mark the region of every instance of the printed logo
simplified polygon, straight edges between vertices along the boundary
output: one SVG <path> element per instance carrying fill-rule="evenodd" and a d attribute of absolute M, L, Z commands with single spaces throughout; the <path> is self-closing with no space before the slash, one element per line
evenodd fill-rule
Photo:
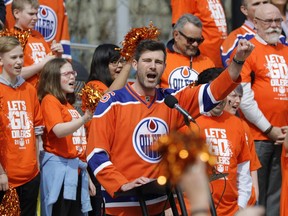
<path fill-rule="evenodd" d="M 198 79 L 198 72 L 191 68 L 187 66 L 183 66 L 175 69 L 171 72 L 168 78 L 169 89 L 170 88 L 178 90 L 188 85 L 193 82 L 197 81 Z"/>
<path fill-rule="evenodd" d="M 44 37 L 46 41 L 50 41 L 55 37 L 57 30 L 58 21 L 57 20 L 57 16 L 55 12 L 52 8 L 49 7 L 41 4 L 38 10 L 38 20 L 35 26 L 35 30 L 39 31 Z"/>
<path fill-rule="evenodd" d="M 33 128 L 33 124 L 27 113 L 27 109 L 25 101 L 18 100 L 16 101 L 7 101 L 8 109 L 8 118 L 10 123 L 9 126 L 11 130 L 11 136 L 14 140 L 14 144 L 19 146 L 20 149 L 26 149 L 25 145 L 29 144 L 30 142 L 31 135 L 31 131 Z"/>
<path fill-rule="evenodd" d="M 136 127 L 133 133 L 132 139 L 134 149 L 141 158 L 147 162 L 152 163 L 158 163 L 161 159 L 161 155 L 156 151 L 152 151 L 151 148 L 155 141 L 161 136 L 168 133 L 168 127 L 166 123 L 166 122 L 161 119 L 153 117 L 149 117 L 144 119 L 136 126 Z"/>
<path fill-rule="evenodd" d="M 266 63 L 267 61 L 266 67 L 269 71 L 266 76 L 270 78 L 270 84 L 273 90 L 273 92 L 278 93 L 278 98 L 274 98 L 277 99 L 284 100 L 288 100 L 287 96 L 288 88 L 288 71 L 287 64 L 284 57 L 279 55 L 272 54 L 270 55 L 265 55 Z"/>
<path fill-rule="evenodd" d="M 215 24 L 218 28 L 218 31 L 221 32 L 222 32 L 222 36 L 226 36 L 227 34 L 227 29 L 225 15 L 223 8 L 219 0 L 208 0 L 208 7 L 211 13 L 211 15 L 214 20 Z"/>
<path fill-rule="evenodd" d="M 225 129 L 213 128 L 208 128 L 210 129 L 205 129 L 205 134 L 207 142 L 209 145 L 209 149 L 211 153 L 217 157 L 217 162 L 215 166 L 218 171 L 221 172 L 227 173 L 229 171 L 230 159 L 231 158 L 233 154 L 230 146 L 229 141 L 227 138 L 226 131 Z"/>
<path fill-rule="evenodd" d="M 32 53 L 31 57 L 33 60 L 35 65 L 36 64 L 40 62 L 45 58 L 46 54 L 46 50 L 42 43 L 30 43 L 28 44 L 32 52 L 30 53 Z"/>
<path fill-rule="evenodd" d="M 82 126 L 72 134 L 72 141 L 75 146 L 76 150 L 77 150 L 78 154 L 80 154 L 84 151 L 86 150 L 86 146 L 87 142 L 86 137 L 85 130 L 84 126 Z M 73 119 L 77 119 L 81 117 L 77 110 L 70 109 L 68 110 L 71 115 Z"/>

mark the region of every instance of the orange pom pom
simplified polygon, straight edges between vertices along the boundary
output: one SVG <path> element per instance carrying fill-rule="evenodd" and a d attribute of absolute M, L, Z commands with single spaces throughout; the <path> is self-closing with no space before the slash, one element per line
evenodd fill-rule
<path fill-rule="evenodd" d="M 7 29 L 0 31 L 0 37 L 5 36 L 11 36 L 17 38 L 20 42 L 22 47 L 24 48 L 27 42 L 30 35 L 31 35 L 31 31 L 30 29 L 26 30 L 14 29 L 10 31 Z"/>
<path fill-rule="evenodd" d="M 90 110 L 93 114 L 100 100 L 103 95 L 103 92 L 96 88 L 95 86 L 89 84 L 87 85 L 86 85 L 82 88 L 80 93 L 79 94 L 81 98 L 82 102 L 82 104 L 81 108 L 84 113 L 86 109 Z"/>
<path fill-rule="evenodd" d="M 18 195 L 15 188 L 9 188 L 6 192 L 2 200 L 0 207 L 0 215 L 7 216 L 20 216 L 20 205 Z"/>
<path fill-rule="evenodd" d="M 176 184 L 181 176 L 186 167 L 194 163 L 198 157 L 204 162 L 206 162 L 211 165 L 214 163 L 214 158 L 210 154 L 205 140 L 196 133 L 193 132 L 189 133 L 172 132 L 167 135 L 161 136 L 158 140 L 152 147 L 152 149 L 157 151 L 162 154 L 161 171 L 164 171 L 160 177 L 162 180 L 164 177 L 169 180 L 171 184 Z"/>
<path fill-rule="evenodd" d="M 135 50 L 140 41 L 147 39 L 151 39 L 153 40 L 157 39 L 160 33 L 159 29 L 154 26 L 152 22 L 151 22 L 149 26 L 150 27 L 133 28 L 128 32 L 124 38 L 124 40 L 122 43 L 123 48 L 122 48 L 121 52 L 121 56 L 122 56 L 128 61 L 133 57 Z"/>

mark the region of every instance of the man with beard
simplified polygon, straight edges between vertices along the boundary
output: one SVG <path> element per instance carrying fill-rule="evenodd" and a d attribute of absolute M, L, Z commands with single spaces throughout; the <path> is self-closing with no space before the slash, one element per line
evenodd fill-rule
<path fill-rule="evenodd" d="M 287 67 L 288 59 L 288 47 L 278 42 L 281 31 L 281 27 L 282 17 L 280 11 L 273 4 L 265 4 L 258 6 L 255 12 L 254 23 L 257 32 L 255 37 L 249 41 L 254 44 L 255 48 L 250 56 L 246 59 L 241 72 L 242 77 L 243 97 L 240 107 L 251 129 L 255 143 L 257 153 L 262 166 L 258 171 L 259 191 L 259 203 L 265 206 L 267 211 L 267 216 L 271 215 L 279 215 L 279 203 L 281 184 L 281 167 L 280 162 L 282 146 L 285 134 L 283 128 L 288 125 L 288 71 Z"/>

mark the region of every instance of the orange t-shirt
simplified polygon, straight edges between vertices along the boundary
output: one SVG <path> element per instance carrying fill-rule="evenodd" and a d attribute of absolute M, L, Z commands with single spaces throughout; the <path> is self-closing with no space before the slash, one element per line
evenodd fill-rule
<path fill-rule="evenodd" d="M 42 99 L 41 105 L 41 111 L 42 111 L 45 124 L 43 139 L 43 146 L 46 151 L 65 158 L 74 158 L 79 157 L 82 161 L 86 161 L 86 143 L 87 145 L 85 130 L 84 126 L 82 126 L 73 133 L 61 138 L 56 137 L 52 129 L 56 125 L 60 123 L 68 122 L 72 121 L 81 117 L 81 115 L 75 110 L 73 106 L 68 103 L 65 105 L 61 104 L 59 100 L 55 97 L 49 94 Z"/>
<path fill-rule="evenodd" d="M 190 13 L 198 17 L 201 21 L 203 25 L 203 35 L 205 39 L 203 43 L 199 46 L 201 53 L 207 56 L 215 63 L 216 67 L 222 67 L 220 52 L 220 47 L 224 40 L 227 36 L 227 27 L 225 13 L 222 5 L 220 0 L 171 0 L 172 16 L 172 23 L 175 23 L 182 15 L 186 13 Z"/>
<path fill-rule="evenodd" d="M 239 118 L 225 111 L 224 110 L 222 116 L 205 116 L 203 115 L 196 119 L 197 122 L 209 146 L 210 152 L 218 158 L 215 166 L 216 170 L 222 173 L 229 173 L 226 177 L 226 184 L 224 178 L 219 179 L 211 182 L 211 190 L 215 206 L 219 203 L 217 210 L 217 215 L 219 216 L 223 215 L 227 216 L 234 215 L 239 210 L 238 206 L 237 169 L 238 164 L 250 160 L 250 155 L 249 148 L 246 141 L 244 128 Z M 224 190 L 224 195 L 221 197 Z"/>
<path fill-rule="evenodd" d="M 55 39 L 58 42 L 62 44 L 64 51 L 61 57 L 71 59 L 70 38 L 68 22 L 68 18 L 65 5 L 65 0 L 39 0 L 40 6 L 38 12 L 38 20 L 36 24 L 35 29 L 41 33 L 45 39 L 45 40 L 50 46 L 52 41 Z M 15 24 L 15 20 L 11 11 L 12 7 L 12 0 L 10 1 L 5 1 L 6 9 L 6 28 L 11 29 Z"/>
<path fill-rule="evenodd" d="M 28 182 L 36 176 L 39 172 L 37 161 L 38 153 L 37 154 L 35 135 L 35 128 L 44 126 L 36 89 L 26 82 L 15 88 L 12 88 L 0 82 L 0 128 L 0 162 L 4 169 L 7 173 L 8 177 L 9 186 L 16 187 L 20 186 Z"/>
<path fill-rule="evenodd" d="M 280 127 L 288 125 L 288 87 L 287 89 L 288 81 L 288 69 L 287 65 L 288 61 L 288 47 L 280 43 L 275 46 L 264 44 L 266 43 L 255 37 L 249 41 L 254 44 L 255 48 L 246 60 L 242 68 L 241 74 L 243 83 L 251 83 L 251 72 L 255 72 L 255 79 L 252 85 L 252 89 L 254 93 L 254 98 L 257 103 L 259 108 L 272 125 Z M 250 127 L 254 140 L 269 140 L 269 138 L 253 124 L 248 121 L 247 122 Z M 245 115 L 243 108 L 242 111 Z"/>

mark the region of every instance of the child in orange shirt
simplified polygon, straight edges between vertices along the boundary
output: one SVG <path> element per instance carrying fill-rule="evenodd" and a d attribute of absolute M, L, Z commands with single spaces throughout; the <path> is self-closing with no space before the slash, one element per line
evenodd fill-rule
<path fill-rule="evenodd" d="M 36 89 L 24 80 L 20 75 L 23 64 L 23 51 L 20 42 L 14 37 L 4 36 L 0 38 L 0 65 L 2 69 L 2 73 L 0 76 L 0 132 L 1 130 L 0 140 L 0 204 L 5 192 L 10 187 L 16 188 L 19 198 L 21 212 L 21 216 L 28 216 L 36 214 L 36 207 L 40 181 L 40 177 L 38 165 L 38 153 L 37 149 L 38 143 L 36 136 L 40 136 L 43 132 L 43 121 L 37 96 Z"/>
<path fill-rule="evenodd" d="M 39 31 L 33 30 L 38 19 L 37 15 L 39 6 L 38 0 L 13 0 L 12 5 L 12 9 L 13 15 L 15 19 L 15 26 L 11 31 L 17 32 L 23 35 L 29 35 L 26 43 L 24 47 L 24 66 L 21 72 L 21 76 L 26 80 L 36 87 L 39 77 L 39 73 L 45 64 L 47 62 L 52 59 L 56 57 L 61 57 L 63 52 L 63 48 L 60 43 L 52 42 L 51 48 L 40 33 Z"/>
<path fill-rule="evenodd" d="M 43 146 L 44 150 L 40 154 L 41 180 L 40 188 L 41 192 L 41 215 L 46 215 L 77 216 L 82 214 L 91 210 L 90 200 L 88 190 L 88 181 L 86 157 L 86 136 L 84 126 L 92 117 L 92 114 L 88 109 L 82 117 L 72 105 L 75 100 L 75 96 L 74 91 L 77 72 L 72 70 L 72 66 L 67 59 L 55 58 L 47 63 L 42 70 L 39 81 L 38 96 L 41 103 L 41 110 L 44 118 L 45 126 L 43 141 Z M 91 195 L 95 195 L 95 188 L 93 184 L 90 184 L 91 188 Z"/>

